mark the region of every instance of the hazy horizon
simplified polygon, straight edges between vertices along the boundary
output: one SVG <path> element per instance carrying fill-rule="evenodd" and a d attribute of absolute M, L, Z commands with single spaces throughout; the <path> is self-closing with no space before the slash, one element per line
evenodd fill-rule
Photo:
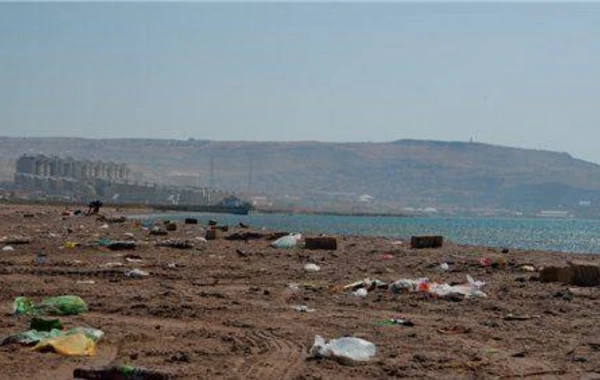
<path fill-rule="evenodd" d="M 600 96 L 600 43 L 600 3 L 537 3 L 385 3 L 381 4 L 187 3 L 1 3 L 0 8 L 0 83 L 0 135 L 15 137 L 152 138 L 187 140 L 253 141 L 388 142 L 405 139 L 448 141 L 474 141 L 494 145 L 565 152 L 584 160 L 600 163 L 600 153 L 595 144 L 600 132 L 596 127 L 600 118 L 593 101 Z"/>

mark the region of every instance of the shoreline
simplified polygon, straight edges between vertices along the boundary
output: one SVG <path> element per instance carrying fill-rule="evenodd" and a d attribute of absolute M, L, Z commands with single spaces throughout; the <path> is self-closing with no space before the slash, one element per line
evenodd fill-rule
<path fill-rule="evenodd" d="M 248 214 L 256 214 L 309 215 L 332 216 L 371 217 L 425 218 L 466 218 L 528 220 L 547 220 L 566 221 L 575 220 L 600 221 L 600 216 L 596 217 L 589 216 L 583 217 L 572 216 L 564 217 L 539 215 L 535 213 L 529 213 L 522 215 L 508 215 L 502 214 L 494 215 L 465 212 L 454 214 L 442 213 L 409 213 L 397 211 L 388 212 L 352 211 L 344 211 L 300 209 L 276 209 L 257 207 L 249 207 Z M 234 215 L 240 215 L 238 208 L 234 207 L 225 207 L 214 205 L 179 205 L 132 203 L 122 203 L 104 202 L 104 208 L 113 208 L 127 210 L 133 209 L 160 212 L 183 212 L 212 213 Z M 13 198 L 0 200 L 0 205 L 21 205 L 56 206 L 80 208 L 87 208 L 86 202 L 51 200 L 34 200 Z M 205 209 L 208 211 L 193 211 L 194 207 L 200 210 Z"/>

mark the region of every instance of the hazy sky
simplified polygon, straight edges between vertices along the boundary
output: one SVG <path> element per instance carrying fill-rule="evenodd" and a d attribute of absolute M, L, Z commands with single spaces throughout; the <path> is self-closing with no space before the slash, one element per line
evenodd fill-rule
<path fill-rule="evenodd" d="M 181 3 L 17 4 L 1 3 L 0 8 L 0 136 L 59 136 L 250 140 L 389 141 L 405 138 L 467 141 L 474 133 L 476 141 L 522 147 L 566 151 L 577 157 L 600 163 L 600 3 L 566 4 L 513 3 L 489 4 L 430 3 L 338 4 L 237 4 Z"/>

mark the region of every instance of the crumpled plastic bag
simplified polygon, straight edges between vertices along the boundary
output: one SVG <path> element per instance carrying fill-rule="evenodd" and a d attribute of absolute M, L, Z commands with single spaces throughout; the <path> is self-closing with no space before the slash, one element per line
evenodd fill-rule
<path fill-rule="evenodd" d="M 321 270 L 321 268 L 317 265 L 313 263 L 308 263 L 304 265 L 304 270 L 308 272 L 316 272 Z"/>
<path fill-rule="evenodd" d="M 129 271 L 124 274 L 128 277 L 136 278 L 149 276 L 149 273 L 141 270 L 137 268 L 134 269 Z"/>
<path fill-rule="evenodd" d="M 105 238 L 101 238 L 96 241 L 96 242 L 99 246 L 104 247 L 108 247 L 111 243 L 112 245 L 112 240 Z"/>
<path fill-rule="evenodd" d="M 416 280 L 404 279 L 399 280 L 391 284 L 389 288 L 393 293 L 398 293 L 402 290 L 407 290 L 413 292 L 423 292 L 433 294 L 441 297 L 445 297 L 454 294 L 458 294 L 462 295 L 466 298 L 487 297 L 486 293 L 485 293 L 479 289 L 485 285 L 485 282 L 480 281 L 476 281 L 469 275 L 467 275 L 468 284 L 453 285 L 431 282 L 426 278 L 420 278 Z"/>
<path fill-rule="evenodd" d="M 467 275 L 468 284 L 464 284 L 451 286 L 447 284 L 436 284 L 432 286 L 430 292 L 437 295 L 442 297 L 447 296 L 451 294 L 460 294 L 465 296 L 465 298 L 487 297 L 486 293 L 485 293 L 479 289 L 486 283 L 481 281 L 475 281 L 471 276 Z"/>
<path fill-rule="evenodd" d="M 415 280 L 409 279 L 401 279 L 396 281 L 389 285 L 389 288 L 392 293 L 400 293 L 402 290 L 414 292 L 424 290 L 428 285 L 430 281 L 426 278 L 419 278 Z"/>
<path fill-rule="evenodd" d="M 48 331 L 29 330 L 13 335 L 7 337 L 3 339 L 0 345 L 4 345 L 12 343 L 19 343 L 27 345 L 37 343 L 40 341 L 56 337 L 64 333 L 62 330 L 53 329 Z"/>
<path fill-rule="evenodd" d="M 51 315 L 76 315 L 88 311 L 87 306 L 84 300 L 78 296 L 70 295 L 64 295 L 66 296 L 61 296 L 46 298 L 39 304 L 35 305 L 32 300 L 26 297 L 16 297 L 13 306 L 13 313 L 19 315 L 19 314 L 34 315 L 50 314 Z"/>
<path fill-rule="evenodd" d="M 95 342 L 99 340 L 104 336 L 104 332 L 98 329 L 87 327 L 78 327 L 71 329 L 66 332 L 67 335 L 74 334 L 82 333 L 87 337 L 91 339 Z"/>
<path fill-rule="evenodd" d="M 95 354 L 96 346 L 95 342 L 83 333 L 79 332 L 80 333 L 63 335 L 41 341 L 32 349 L 35 351 L 44 351 L 50 349 L 61 355 L 70 356 L 92 356 Z"/>
<path fill-rule="evenodd" d="M 276 240 L 270 244 L 271 247 L 278 248 L 292 248 L 296 246 L 298 242 L 302 239 L 302 235 L 300 234 L 289 234 L 291 235 L 284 236 Z"/>
<path fill-rule="evenodd" d="M 372 343 L 363 339 L 352 337 L 344 337 L 330 340 L 328 343 L 318 334 L 315 338 L 314 343 L 310 351 L 313 356 L 322 357 L 326 357 L 345 358 L 357 361 L 367 361 L 376 354 L 376 346 Z"/>
<path fill-rule="evenodd" d="M 104 336 L 104 332 L 97 329 L 86 327 L 79 327 L 64 331 L 57 329 L 53 329 L 49 331 L 45 331 L 29 330 L 4 338 L 0 344 L 1 345 L 12 343 L 19 343 L 27 345 L 34 344 L 46 340 L 62 336 L 82 334 L 96 342 Z"/>
<path fill-rule="evenodd" d="M 77 248 L 79 244 L 79 243 L 71 241 L 66 241 L 64 244 L 64 248 L 71 249 Z"/>

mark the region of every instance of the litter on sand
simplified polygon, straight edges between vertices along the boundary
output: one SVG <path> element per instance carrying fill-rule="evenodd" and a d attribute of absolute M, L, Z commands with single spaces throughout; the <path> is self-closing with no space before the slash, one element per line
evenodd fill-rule
<path fill-rule="evenodd" d="M 70 295 L 64 295 L 66 296 L 61 296 L 46 298 L 39 304 L 35 305 L 32 300 L 26 297 L 17 297 L 14 302 L 13 307 L 13 313 L 19 315 L 19 314 L 32 315 L 41 315 L 45 314 L 56 315 L 76 315 L 87 311 L 87 305 L 84 300 L 78 296 Z"/>
<path fill-rule="evenodd" d="M 487 295 L 479 289 L 484 286 L 486 282 L 479 281 L 475 281 L 471 276 L 467 275 L 467 283 L 457 285 L 441 284 L 429 281 L 427 278 L 421 278 L 416 280 L 406 279 L 401 279 L 395 282 L 390 285 L 390 291 L 397 294 L 404 290 L 404 291 L 429 293 L 440 297 L 444 297 L 458 294 L 468 298 L 487 297 Z"/>
<path fill-rule="evenodd" d="M 344 358 L 359 361 L 369 361 L 376 353 L 376 346 L 372 343 L 361 338 L 349 337 L 344 337 L 330 340 L 328 343 L 318 334 L 315 338 L 314 343 L 310 351 L 313 356 L 318 357 L 325 357 Z"/>
<path fill-rule="evenodd" d="M 291 235 L 284 236 L 274 241 L 270 244 L 271 247 L 278 248 L 292 248 L 296 246 L 298 242 L 302 239 L 302 235 L 300 234 L 289 234 Z"/>

